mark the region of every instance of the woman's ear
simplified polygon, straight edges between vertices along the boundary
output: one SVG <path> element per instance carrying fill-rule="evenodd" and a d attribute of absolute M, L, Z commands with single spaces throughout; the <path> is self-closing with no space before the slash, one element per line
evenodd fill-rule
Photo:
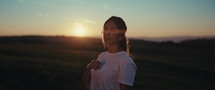
<path fill-rule="evenodd" d="M 122 40 L 123 38 L 123 34 L 119 34 L 119 40 Z"/>

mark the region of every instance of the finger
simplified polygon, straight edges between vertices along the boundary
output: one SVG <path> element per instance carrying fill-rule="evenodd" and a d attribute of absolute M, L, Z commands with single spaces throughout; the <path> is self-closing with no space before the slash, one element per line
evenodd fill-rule
<path fill-rule="evenodd" d="M 96 61 L 98 62 L 96 63 L 100 65 L 102 63 L 100 61 Z"/>
<path fill-rule="evenodd" d="M 94 59 L 90 62 L 94 62 L 98 60 Z"/>
<path fill-rule="evenodd" d="M 87 68 L 92 69 L 95 64 L 93 62 L 89 63 L 89 65 L 87 67 Z"/>
<path fill-rule="evenodd" d="M 96 62 L 95 66 L 94 64 L 94 69 L 98 69 L 100 66 L 100 62 Z"/>

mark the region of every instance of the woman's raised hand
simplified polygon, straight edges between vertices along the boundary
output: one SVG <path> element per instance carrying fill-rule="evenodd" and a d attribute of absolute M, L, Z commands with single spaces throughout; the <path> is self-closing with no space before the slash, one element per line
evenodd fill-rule
<path fill-rule="evenodd" d="M 97 60 L 95 60 L 95 59 L 91 61 L 87 66 L 87 70 L 89 70 L 94 69 L 94 70 L 98 69 L 101 63 Z"/>

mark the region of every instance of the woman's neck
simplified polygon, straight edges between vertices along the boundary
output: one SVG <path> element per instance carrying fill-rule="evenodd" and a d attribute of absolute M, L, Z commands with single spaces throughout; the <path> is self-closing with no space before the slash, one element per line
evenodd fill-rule
<path fill-rule="evenodd" d="M 106 48 L 108 48 L 108 52 L 111 53 L 116 53 L 122 51 L 122 50 L 119 45 L 110 45 Z"/>

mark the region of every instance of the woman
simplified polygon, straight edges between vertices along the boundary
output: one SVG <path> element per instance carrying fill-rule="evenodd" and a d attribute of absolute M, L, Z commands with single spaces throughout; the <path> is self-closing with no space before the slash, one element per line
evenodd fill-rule
<path fill-rule="evenodd" d="M 101 53 L 96 60 L 92 60 L 87 66 L 86 70 L 83 76 L 83 86 L 85 90 L 128 90 L 133 84 L 136 71 L 136 66 L 132 59 L 129 56 L 129 52 L 127 40 L 125 36 L 125 35 L 127 28 L 125 23 L 122 18 L 114 16 L 111 16 L 104 24 L 102 33 L 103 39 L 102 37 L 104 47 L 108 50 L 106 51 Z"/>

